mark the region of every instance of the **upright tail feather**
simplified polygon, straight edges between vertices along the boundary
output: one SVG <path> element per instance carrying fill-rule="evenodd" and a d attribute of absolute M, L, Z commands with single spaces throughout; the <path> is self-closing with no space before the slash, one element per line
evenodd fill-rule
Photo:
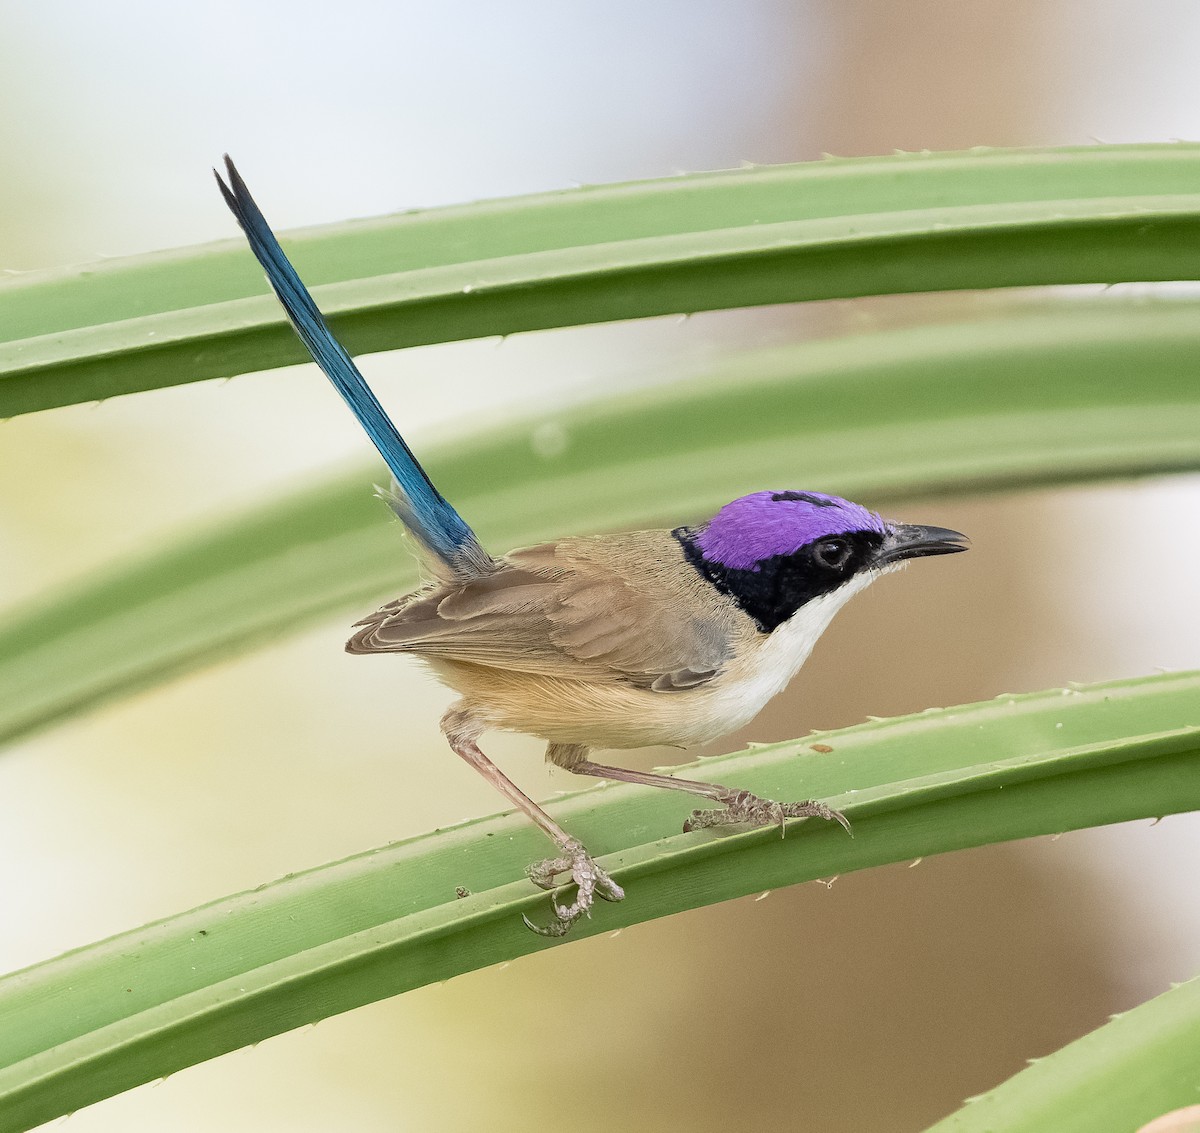
<path fill-rule="evenodd" d="M 290 263 L 230 158 L 224 157 L 230 183 L 213 170 L 223 196 L 245 234 L 299 338 L 349 406 L 393 473 L 395 489 L 388 501 L 432 559 L 434 568 L 460 578 L 477 576 L 494 569 L 494 561 L 480 545 L 473 531 L 436 489 L 341 344 L 335 339 L 307 289 Z"/>

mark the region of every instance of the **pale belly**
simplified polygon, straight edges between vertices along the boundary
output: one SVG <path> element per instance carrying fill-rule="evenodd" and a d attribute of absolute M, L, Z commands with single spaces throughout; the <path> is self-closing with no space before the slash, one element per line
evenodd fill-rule
<path fill-rule="evenodd" d="M 468 672 L 479 667 L 449 662 L 430 662 L 444 682 L 464 695 L 464 707 L 490 727 L 537 736 L 549 742 L 581 745 L 591 748 L 632 748 L 655 745 L 687 747 L 713 740 L 748 723 L 785 682 L 771 689 L 721 678 L 697 688 L 665 693 L 648 691 L 627 684 L 578 682 L 493 670 Z"/>
<path fill-rule="evenodd" d="M 426 659 L 442 681 L 463 695 L 463 708 L 490 727 L 537 736 L 550 742 L 604 749 L 664 745 L 686 747 L 714 740 L 749 723 L 798 671 L 835 612 L 860 586 L 851 585 L 816 601 L 731 661 L 717 677 L 702 685 L 684 690 L 657 693 L 622 681 L 601 682 L 572 680 L 439 659 Z"/>

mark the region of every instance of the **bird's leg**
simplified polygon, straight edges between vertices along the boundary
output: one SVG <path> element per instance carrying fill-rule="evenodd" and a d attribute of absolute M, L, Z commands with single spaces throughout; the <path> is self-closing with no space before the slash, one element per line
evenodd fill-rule
<path fill-rule="evenodd" d="M 657 773 L 632 770 L 593 763 L 586 758 L 586 749 L 573 745 L 550 745 L 547 755 L 552 762 L 576 773 L 650 786 L 683 791 L 703 796 L 721 804 L 723 809 L 695 810 L 683 825 L 684 832 L 719 825 L 741 824 L 760 825 L 779 825 L 782 836 L 786 819 L 814 817 L 837 821 L 850 833 L 850 824 L 842 813 L 816 800 L 783 803 L 761 798 L 747 791 Z"/>
<path fill-rule="evenodd" d="M 577 889 L 575 900 L 565 906 L 552 897 L 555 919 L 547 926 L 539 926 L 523 916 L 526 925 L 541 936 L 563 937 L 578 919 L 590 911 L 595 895 L 609 901 L 621 901 L 624 896 L 623 889 L 599 866 L 581 843 L 574 838 L 505 775 L 480 749 L 476 741 L 482 728 L 469 714 L 459 709 L 452 709 L 442 719 L 442 729 L 452 749 L 480 773 L 512 803 L 522 810 L 559 848 L 560 856 L 531 864 L 527 871 L 532 881 L 543 889 L 554 890 L 557 875 L 569 874 Z"/>

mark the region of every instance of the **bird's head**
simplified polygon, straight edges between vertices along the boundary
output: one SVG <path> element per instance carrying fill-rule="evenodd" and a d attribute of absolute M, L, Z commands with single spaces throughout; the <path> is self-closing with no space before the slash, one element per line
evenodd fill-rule
<path fill-rule="evenodd" d="M 761 491 L 731 501 L 707 523 L 675 532 L 691 564 L 721 591 L 734 598 L 764 632 L 769 632 L 815 599 L 831 594 L 857 580 L 856 590 L 874 578 L 914 558 L 966 551 L 966 536 L 950 529 L 888 522 L 865 507 L 839 497 L 808 491 Z"/>

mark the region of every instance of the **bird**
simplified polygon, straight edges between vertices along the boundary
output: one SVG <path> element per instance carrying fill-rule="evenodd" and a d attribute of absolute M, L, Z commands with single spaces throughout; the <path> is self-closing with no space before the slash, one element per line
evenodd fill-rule
<path fill-rule="evenodd" d="M 672 528 L 567 537 L 495 557 L 483 548 L 470 526 L 439 492 L 326 322 L 276 238 L 228 154 L 225 178 L 214 168 L 217 184 L 300 339 L 351 409 L 392 473 L 391 487 L 380 492 L 415 541 L 425 580 L 418 590 L 389 602 L 357 623 L 345 649 L 352 654 L 405 654 L 418 657 L 457 697 L 440 721 L 448 745 L 548 836 L 557 853 L 528 867 L 529 880 L 550 894 L 552 917 L 546 925 L 524 917 L 526 926 L 545 937 L 561 937 L 593 909 L 595 898 L 619 902 L 625 892 L 584 846 L 501 771 L 478 746 L 485 731 L 506 730 L 541 738 L 552 763 L 573 773 L 687 792 L 716 805 L 692 811 L 683 831 L 736 824 L 784 826 L 788 819 L 821 818 L 851 828 L 844 815 L 818 800 L 779 802 L 725 786 L 595 762 L 593 752 L 656 745 L 684 747 L 713 741 L 747 724 L 795 675 L 838 610 L 873 581 L 914 559 L 966 551 L 969 539 L 952 529 L 887 521 L 865 506 L 819 491 L 761 490 L 731 500 L 706 521 Z"/>

